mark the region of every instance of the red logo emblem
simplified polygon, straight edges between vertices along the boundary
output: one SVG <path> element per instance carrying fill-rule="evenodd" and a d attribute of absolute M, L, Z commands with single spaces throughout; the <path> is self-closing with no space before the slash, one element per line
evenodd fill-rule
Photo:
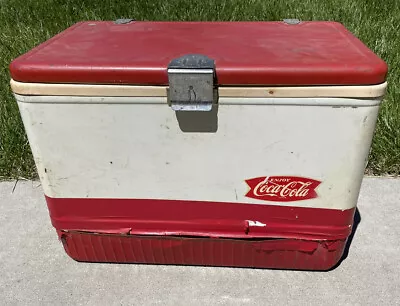
<path fill-rule="evenodd" d="M 268 201 L 274 201 L 285 202 L 305 200 L 318 197 L 315 189 L 319 186 L 321 182 L 316 180 L 301 177 L 285 176 L 272 176 L 268 177 L 259 177 L 246 180 L 246 182 L 250 188 L 245 197 Z"/>

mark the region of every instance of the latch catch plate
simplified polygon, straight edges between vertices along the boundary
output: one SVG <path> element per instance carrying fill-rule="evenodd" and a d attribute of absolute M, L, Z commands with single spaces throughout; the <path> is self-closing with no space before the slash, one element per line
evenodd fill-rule
<path fill-rule="evenodd" d="M 174 111 L 211 111 L 215 98 L 214 82 L 215 70 L 214 60 L 211 59 L 203 55 L 191 54 L 172 60 L 168 66 L 168 77 L 169 81 L 168 102 L 171 107 Z"/>

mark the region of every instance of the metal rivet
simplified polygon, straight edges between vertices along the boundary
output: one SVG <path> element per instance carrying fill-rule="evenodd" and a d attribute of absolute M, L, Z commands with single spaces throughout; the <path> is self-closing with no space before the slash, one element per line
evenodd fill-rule
<path fill-rule="evenodd" d="M 113 22 L 116 24 L 127 24 L 133 21 L 135 21 L 135 19 L 118 19 Z"/>
<path fill-rule="evenodd" d="M 294 25 L 301 23 L 302 22 L 298 19 L 283 19 L 283 22 L 287 24 Z"/>

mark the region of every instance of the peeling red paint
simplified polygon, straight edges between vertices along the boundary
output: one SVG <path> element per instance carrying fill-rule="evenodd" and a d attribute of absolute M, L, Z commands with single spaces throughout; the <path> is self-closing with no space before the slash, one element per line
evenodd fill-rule
<path fill-rule="evenodd" d="M 341 257 L 346 243 L 346 239 L 329 241 L 312 241 L 293 239 L 268 239 L 262 240 L 234 239 L 226 239 L 191 237 L 152 236 L 104 234 L 87 234 L 80 232 L 67 232 L 62 234 L 65 240 L 64 247 L 67 254 L 72 258 L 78 261 L 97 262 L 165 264 L 186 265 L 219 266 L 287 269 L 310 270 L 328 270 L 337 264 Z"/>
<path fill-rule="evenodd" d="M 350 234 L 353 221 L 354 209 L 344 210 L 306 208 L 288 206 L 169 200 L 119 199 L 60 199 L 46 197 L 51 218 L 66 251 L 71 257 L 79 261 L 206 265 L 299 269 L 325 270 L 335 265 L 342 255 L 347 238 Z"/>

